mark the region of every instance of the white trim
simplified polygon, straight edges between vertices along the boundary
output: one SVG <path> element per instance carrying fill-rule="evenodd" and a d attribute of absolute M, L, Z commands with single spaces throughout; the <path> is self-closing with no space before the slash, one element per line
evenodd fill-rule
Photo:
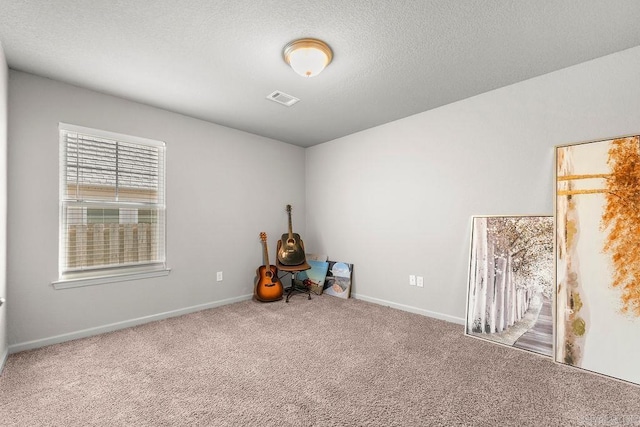
<path fill-rule="evenodd" d="M 9 349 L 7 346 L 4 353 L 0 359 L 0 375 L 1 375 L 8 359 L 9 353 Z"/>
<path fill-rule="evenodd" d="M 68 333 L 30 341 L 9 345 L 8 353 L 11 354 L 64 342 L 93 336 L 156 321 L 222 306 L 251 299 L 253 294 L 236 297 L 207 303 L 161 313 L 109 324 Z"/>
<path fill-rule="evenodd" d="M 129 143 L 133 143 L 151 146 L 162 147 L 166 146 L 165 142 L 146 138 L 112 132 L 98 129 L 90 128 L 59 122 L 59 130 L 91 136 L 106 139 L 116 140 Z"/>
<path fill-rule="evenodd" d="M 88 286 L 110 283 L 143 279 L 157 277 L 166 276 L 170 274 L 171 270 L 170 268 L 164 268 L 159 270 L 139 272 L 132 272 L 120 274 L 116 274 L 105 276 L 67 279 L 62 279 L 51 283 L 56 290 L 64 289 Z"/>
<path fill-rule="evenodd" d="M 366 296 L 359 294 L 351 294 L 351 297 L 376 304 L 386 306 L 408 312 L 438 319 L 462 325 L 465 325 L 465 318 L 457 317 L 441 313 L 402 304 L 400 304 L 385 300 Z"/>

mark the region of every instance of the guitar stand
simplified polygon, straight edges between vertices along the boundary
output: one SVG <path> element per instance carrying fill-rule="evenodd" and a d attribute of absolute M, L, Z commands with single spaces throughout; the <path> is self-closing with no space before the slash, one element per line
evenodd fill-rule
<path fill-rule="evenodd" d="M 282 271 L 288 274 L 291 274 L 291 286 L 283 290 L 287 293 L 285 302 L 289 303 L 289 299 L 293 294 L 295 292 L 304 293 L 308 296 L 307 300 L 311 300 L 311 290 L 309 286 L 300 287 L 295 284 L 295 277 L 298 272 L 307 270 L 311 268 L 311 267 L 306 261 L 302 264 L 297 266 L 286 266 L 276 261 L 276 265 L 279 271 Z"/>

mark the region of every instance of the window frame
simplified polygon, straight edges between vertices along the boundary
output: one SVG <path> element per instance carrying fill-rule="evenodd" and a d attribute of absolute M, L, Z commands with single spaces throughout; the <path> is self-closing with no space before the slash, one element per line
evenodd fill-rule
<path fill-rule="evenodd" d="M 59 225 L 58 280 L 52 282 L 54 289 L 62 289 L 164 276 L 168 275 L 172 269 L 167 267 L 166 216 L 166 144 L 161 141 L 117 133 L 74 125 L 60 122 L 58 127 L 59 143 L 59 214 L 58 221 Z M 65 208 L 76 204 L 90 210 L 91 203 L 96 203 L 96 208 L 100 204 L 99 200 L 72 201 L 67 198 L 66 190 L 68 185 L 66 180 L 67 174 L 67 133 L 75 133 L 85 136 L 110 140 L 126 144 L 131 144 L 158 147 L 162 150 L 162 157 L 159 161 L 158 166 L 161 171 L 158 175 L 158 188 L 162 193 L 161 200 L 157 203 L 148 205 L 150 210 L 161 208 L 163 224 L 160 237 L 162 241 L 162 255 L 159 259 L 151 260 L 146 263 L 138 262 L 124 266 L 114 265 L 107 265 L 73 271 L 65 270 L 67 260 L 65 239 L 67 238 L 65 214 Z M 131 207 L 131 202 L 115 200 L 108 203 L 115 209 L 126 209 Z"/>

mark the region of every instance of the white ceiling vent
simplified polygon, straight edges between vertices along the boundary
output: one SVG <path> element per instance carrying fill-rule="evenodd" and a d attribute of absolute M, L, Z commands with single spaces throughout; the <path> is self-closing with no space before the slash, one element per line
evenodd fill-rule
<path fill-rule="evenodd" d="M 289 107 L 298 102 L 300 100 L 292 96 L 284 93 L 281 91 L 275 91 L 266 97 L 273 101 Z"/>

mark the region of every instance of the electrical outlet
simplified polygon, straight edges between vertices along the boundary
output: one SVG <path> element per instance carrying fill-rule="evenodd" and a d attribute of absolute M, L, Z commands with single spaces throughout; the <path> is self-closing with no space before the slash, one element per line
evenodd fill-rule
<path fill-rule="evenodd" d="M 223 281 L 223 273 L 224 272 L 221 271 L 217 272 L 216 280 L 220 282 L 221 281 Z"/>
<path fill-rule="evenodd" d="M 423 287 L 424 285 L 423 277 L 421 276 L 417 276 L 417 286 L 419 287 Z"/>
<path fill-rule="evenodd" d="M 415 286 L 416 284 L 416 276 L 414 275 L 410 275 L 409 278 L 409 285 L 411 286 Z"/>

